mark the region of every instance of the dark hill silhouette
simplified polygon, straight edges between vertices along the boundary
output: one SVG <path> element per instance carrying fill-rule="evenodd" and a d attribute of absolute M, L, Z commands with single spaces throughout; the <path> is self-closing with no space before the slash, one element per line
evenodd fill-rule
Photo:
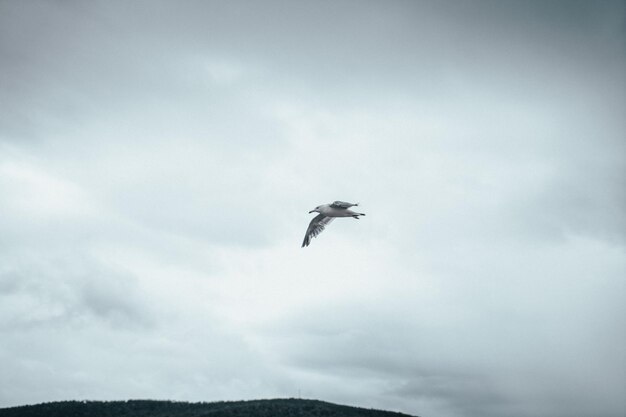
<path fill-rule="evenodd" d="M 339 405 L 316 400 L 294 399 L 273 399 L 271 400 L 261 400 L 203 403 L 144 400 L 114 401 L 64 401 L 14 407 L 0 409 L 0 417 L 297 417 L 412 417 L 407 414 Z"/>

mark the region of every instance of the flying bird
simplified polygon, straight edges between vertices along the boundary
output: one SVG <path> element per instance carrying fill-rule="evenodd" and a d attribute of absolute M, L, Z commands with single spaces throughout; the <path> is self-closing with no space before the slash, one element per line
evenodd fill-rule
<path fill-rule="evenodd" d="M 303 247 L 308 246 L 310 243 L 312 238 L 320 234 L 328 224 L 330 224 L 335 217 L 352 217 L 359 220 L 359 216 L 365 216 L 365 213 L 357 213 L 348 209 L 351 207 L 358 206 L 358 203 L 351 203 L 339 201 L 335 201 L 335 202 L 318 206 L 308 213 L 318 212 L 319 214 L 312 219 L 307 229 L 302 246 Z"/>

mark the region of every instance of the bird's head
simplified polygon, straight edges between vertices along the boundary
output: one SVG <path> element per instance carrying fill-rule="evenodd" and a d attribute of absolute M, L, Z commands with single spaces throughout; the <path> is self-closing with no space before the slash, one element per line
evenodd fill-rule
<path fill-rule="evenodd" d="M 317 212 L 319 213 L 320 206 L 317 206 L 316 208 L 308 212 L 310 213 Z"/>

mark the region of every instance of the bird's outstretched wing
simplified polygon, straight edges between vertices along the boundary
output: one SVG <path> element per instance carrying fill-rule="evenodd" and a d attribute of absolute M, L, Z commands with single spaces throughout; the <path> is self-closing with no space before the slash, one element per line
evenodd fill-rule
<path fill-rule="evenodd" d="M 322 214 L 319 214 L 311 220 L 306 232 L 303 243 L 302 242 L 302 247 L 308 246 L 312 238 L 315 237 L 324 230 L 325 226 L 331 223 L 334 217 L 328 217 Z"/>
<path fill-rule="evenodd" d="M 346 209 L 354 206 L 358 206 L 358 203 L 351 203 L 340 201 L 335 201 L 329 206 L 336 209 Z"/>

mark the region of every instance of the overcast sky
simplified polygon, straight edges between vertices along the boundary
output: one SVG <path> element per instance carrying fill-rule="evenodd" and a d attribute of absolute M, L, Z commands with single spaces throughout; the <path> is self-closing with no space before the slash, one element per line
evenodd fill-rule
<path fill-rule="evenodd" d="M 622 416 L 626 413 L 626 180 L 626 31 L 624 2 L 556 1 L 283 1 L 3 1 L 0 9 L 0 407 L 59 400 L 143 398 L 206 401 L 300 396 L 359 406 L 390 409 L 427 417 Z M 314 207 L 334 200 L 359 201 L 366 218 L 336 220 L 307 248 L 299 248 Z"/>

